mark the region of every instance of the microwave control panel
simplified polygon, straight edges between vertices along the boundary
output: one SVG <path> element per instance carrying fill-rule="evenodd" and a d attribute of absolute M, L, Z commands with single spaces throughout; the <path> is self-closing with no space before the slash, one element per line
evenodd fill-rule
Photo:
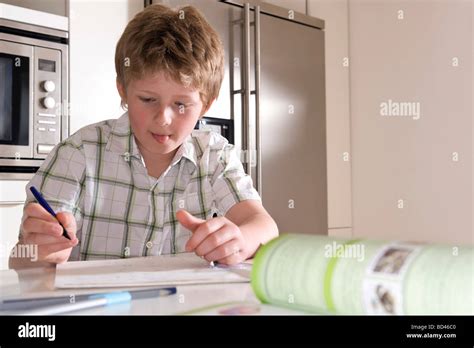
<path fill-rule="evenodd" d="M 62 113 L 61 88 L 61 51 L 57 50 L 40 47 L 35 47 L 34 58 L 33 115 L 33 133 L 35 148 L 33 149 L 35 158 L 45 158 L 57 143 L 59 143 L 61 138 L 61 117 Z"/>

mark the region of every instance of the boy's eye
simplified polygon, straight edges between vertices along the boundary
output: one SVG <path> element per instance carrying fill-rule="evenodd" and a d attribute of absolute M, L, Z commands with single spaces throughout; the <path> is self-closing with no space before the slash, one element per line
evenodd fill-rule
<path fill-rule="evenodd" d="M 142 102 L 149 103 L 156 101 L 154 98 L 144 97 L 139 97 L 139 98 Z"/>
<path fill-rule="evenodd" d="M 190 105 L 180 102 L 175 102 L 175 104 L 177 108 L 179 113 L 183 113 L 184 114 L 186 110 Z"/>

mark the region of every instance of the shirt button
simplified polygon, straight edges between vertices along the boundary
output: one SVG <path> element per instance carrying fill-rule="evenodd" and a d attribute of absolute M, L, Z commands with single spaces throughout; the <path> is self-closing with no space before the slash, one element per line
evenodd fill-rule
<path fill-rule="evenodd" d="M 146 246 L 149 250 L 150 249 L 153 247 L 153 242 L 152 241 L 148 241 L 146 244 Z"/>

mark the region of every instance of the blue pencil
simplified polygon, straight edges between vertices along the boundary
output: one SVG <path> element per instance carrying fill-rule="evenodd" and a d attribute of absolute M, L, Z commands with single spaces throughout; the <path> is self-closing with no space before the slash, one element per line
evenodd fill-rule
<path fill-rule="evenodd" d="M 30 190 L 40 205 L 50 213 L 53 217 L 57 218 L 56 214 L 51 207 L 36 188 L 32 186 L 31 188 L 30 186 Z M 58 221 L 58 222 L 61 226 L 63 228 L 63 232 L 62 236 L 63 236 L 68 239 L 71 240 L 66 230 L 59 220 Z"/>

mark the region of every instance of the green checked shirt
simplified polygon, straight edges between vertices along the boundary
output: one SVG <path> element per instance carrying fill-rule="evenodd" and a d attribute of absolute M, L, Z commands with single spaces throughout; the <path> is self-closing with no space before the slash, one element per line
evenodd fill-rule
<path fill-rule="evenodd" d="M 77 236 L 80 242 L 73 250 L 70 260 L 85 260 L 132 257 L 184 252 L 184 246 L 192 233 L 178 223 L 174 214 L 180 209 L 185 209 L 198 218 L 211 219 L 214 213 L 222 217 L 236 203 L 249 199 L 261 200 L 253 186 L 251 178 L 246 174 L 234 148 L 225 138 L 216 133 L 208 131 L 193 131 L 179 148 L 169 166 L 158 179 L 149 176 L 130 127 L 128 112 L 118 119 L 100 122 L 83 128 L 56 146 L 26 187 L 27 203 L 36 201 L 28 188 L 33 185 L 40 191 L 55 211 L 69 211 L 75 215 L 78 227 Z"/>

